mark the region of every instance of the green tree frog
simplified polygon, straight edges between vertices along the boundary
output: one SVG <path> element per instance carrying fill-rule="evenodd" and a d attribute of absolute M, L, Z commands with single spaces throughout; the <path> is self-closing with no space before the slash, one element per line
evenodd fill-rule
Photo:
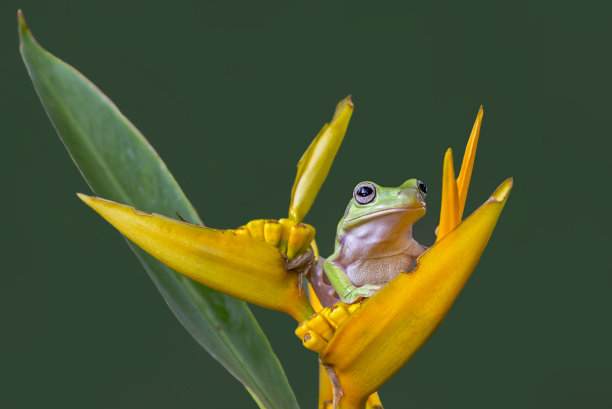
<path fill-rule="evenodd" d="M 409 273 L 415 266 L 415 259 L 425 251 L 426 247 L 415 241 L 412 236 L 412 225 L 426 213 L 425 197 L 427 192 L 426 184 L 416 179 L 409 179 L 397 188 L 382 187 L 369 181 L 359 183 L 355 188 L 351 199 L 342 218 L 338 224 L 334 252 L 326 259 L 320 258 L 310 272 L 310 281 L 318 297 L 324 306 L 329 306 L 340 300 L 351 304 L 362 297 L 370 297 L 401 272 Z"/>

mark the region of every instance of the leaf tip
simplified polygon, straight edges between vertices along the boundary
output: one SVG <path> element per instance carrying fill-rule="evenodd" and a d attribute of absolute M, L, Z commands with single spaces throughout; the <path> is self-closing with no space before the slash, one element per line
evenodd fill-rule
<path fill-rule="evenodd" d="M 25 17 L 21 9 L 18 9 L 17 14 L 18 26 L 19 44 L 19 48 L 25 62 L 24 47 L 25 43 L 31 43 L 36 46 L 39 47 L 38 43 L 32 34 L 32 33 L 26 22 Z"/>
<path fill-rule="evenodd" d="M 31 33 L 26 23 L 24 15 L 21 9 L 18 9 L 17 14 L 18 25 L 18 29 L 20 40 L 22 40 L 24 36 L 31 36 Z"/>

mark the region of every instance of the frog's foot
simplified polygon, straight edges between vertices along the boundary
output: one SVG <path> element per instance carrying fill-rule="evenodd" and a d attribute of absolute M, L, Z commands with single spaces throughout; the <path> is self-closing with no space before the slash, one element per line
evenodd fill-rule
<path fill-rule="evenodd" d="M 346 304 L 351 304 L 361 298 L 368 298 L 376 294 L 382 287 L 381 285 L 365 285 L 360 287 L 354 287 L 344 296 L 340 296 L 343 302 L 348 303 Z"/>
<path fill-rule="evenodd" d="M 309 272 L 316 261 L 314 253 L 312 249 L 306 250 L 306 252 L 294 257 L 290 260 L 284 253 L 282 255 L 285 261 L 285 270 L 291 273 L 296 273 L 299 275 L 298 284 L 298 290 L 299 294 L 302 294 L 302 285 L 304 278 Z"/>
<path fill-rule="evenodd" d="M 290 272 L 296 272 L 299 274 L 303 275 L 307 273 L 315 262 L 315 256 L 313 251 L 310 248 L 309 250 L 301 254 L 290 259 L 285 255 L 283 255 L 285 262 L 285 269 Z"/>

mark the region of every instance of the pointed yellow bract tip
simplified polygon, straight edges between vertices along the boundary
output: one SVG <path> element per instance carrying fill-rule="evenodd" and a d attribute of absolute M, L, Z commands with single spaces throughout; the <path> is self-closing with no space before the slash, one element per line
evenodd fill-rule
<path fill-rule="evenodd" d="M 499 202 L 502 202 L 506 200 L 513 186 L 513 178 L 508 178 L 510 179 L 505 180 L 496 190 L 491 197 L 493 199 Z"/>
<path fill-rule="evenodd" d="M 87 195 L 82 193 L 76 193 L 76 194 L 80 200 L 81 200 L 87 204 L 90 205 L 93 201 L 93 197 Z"/>
<path fill-rule="evenodd" d="M 366 409 L 383 409 L 383 407 L 379 397 L 378 393 L 374 393 L 369 397 L 367 402 Z"/>
<path fill-rule="evenodd" d="M 331 167 L 333 161 L 345 134 L 354 108 L 350 96 L 339 102 L 337 106 L 331 122 L 323 127 L 303 155 L 298 164 L 298 169 L 292 190 L 289 212 L 289 218 L 297 222 L 301 222 L 309 211 Z"/>

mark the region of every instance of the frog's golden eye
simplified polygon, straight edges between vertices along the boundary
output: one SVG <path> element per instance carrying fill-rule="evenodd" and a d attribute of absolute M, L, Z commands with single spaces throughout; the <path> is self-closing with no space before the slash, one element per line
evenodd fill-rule
<path fill-rule="evenodd" d="M 427 188 L 425 184 L 423 182 L 419 181 L 418 182 L 418 187 L 420 191 L 423 196 L 424 197 L 427 193 Z"/>
<path fill-rule="evenodd" d="M 356 186 L 354 190 L 354 197 L 355 201 L 359 204 L 367 204 L 373 201 L 376 196 L 376 187 L 372 183 L 368 182 L 363 182 Z"/>

